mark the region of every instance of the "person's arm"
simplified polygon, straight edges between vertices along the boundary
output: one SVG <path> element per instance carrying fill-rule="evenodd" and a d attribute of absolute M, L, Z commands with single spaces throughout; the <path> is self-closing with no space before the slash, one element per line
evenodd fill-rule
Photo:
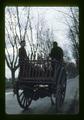
<path fill-rule="evenodd" d="M 62 58 L 64 55 L 63 50 L 61 48 L 62 54 Z"/>
<path fill-rule="evenodd" d="M 64 54 L 62 48 L 60 48 L 60 53 L 62 61 L 63 61 L 63 58 Z"/>
<path fill-rule="evenodd" d="M 52 53 L 53 49 L 51 49 L 51 51 L 49 55 L 52 59 Z"/>
<path fill-rule="evenodd" d="M 62 51 L 62 58 L 64 56 L 63 49 Z"/>
<path fill-rule="evenodd" d="M 24 59 L 28 61 L 29 59 L 27 55 L 25 48 L 24 50 L 24 54 L 23 52 L 24 56 Z"/>

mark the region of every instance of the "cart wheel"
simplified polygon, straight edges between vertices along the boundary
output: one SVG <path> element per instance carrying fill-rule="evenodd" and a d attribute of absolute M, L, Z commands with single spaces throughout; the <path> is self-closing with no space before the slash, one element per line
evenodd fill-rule
<path fill-rule="evenodd" d="M 25 90 L 18 89 L 17 92 L 17 99 L 20 106 L 24 109 L 28 109 L 28 108 L 32 101 L 32 97 L 28 97 L 25 93 Z"/>
<path fill-rule="evenodd" d="M 57 86 L 56 93 L 56 110 L 59 111 L 63 104 L 65 96 L 66 88 L 66 79 L 67 81 L 66 77 L 66 73 L 64 69 L 63 68 L 62 73 L 60 77 L 60 83 L 59 81 Z"/>

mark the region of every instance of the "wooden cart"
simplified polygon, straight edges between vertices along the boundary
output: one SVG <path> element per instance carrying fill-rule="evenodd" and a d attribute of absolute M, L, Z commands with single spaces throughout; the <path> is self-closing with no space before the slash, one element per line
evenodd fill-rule
<path fill-rule="evenodd" d="M 27 109 L 30 105 L 32 101 L 32 100 L 36 100 L 40 98 L 45 98 L 43 97 L 49 96 L 51 99 L 52 104 L 54 101 L 55 107 L 56 105 L 56 110 L 60 110 L 59 109 L 62 105 L 64 101 L 66 88 L 66 73 L 65 69 L 64 64 L 57 62 L 59 61 L 53 60 L 55 61 L 47 60 L 41 60 L 39 61 L 35 60 L 31 60 L 33 61 L 28 61 L 28 63 L 26 64 L 24 64 L 23 72 L 21 73 L 20 71 L 19 75 L 18 80 L 17 80 L 14 88 L 15 94 L 16 94 L 19 105 L 24 109 Z"/>

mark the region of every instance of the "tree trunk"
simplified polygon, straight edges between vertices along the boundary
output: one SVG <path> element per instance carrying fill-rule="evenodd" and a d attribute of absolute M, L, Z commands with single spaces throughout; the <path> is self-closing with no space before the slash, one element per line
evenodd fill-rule
<path fill-rule="evenodd" d="M 13 69 L 11 69 L 11 73 L 12 81 L 12 86 L 14 84 L 15 78 L 15 70 Z"/>

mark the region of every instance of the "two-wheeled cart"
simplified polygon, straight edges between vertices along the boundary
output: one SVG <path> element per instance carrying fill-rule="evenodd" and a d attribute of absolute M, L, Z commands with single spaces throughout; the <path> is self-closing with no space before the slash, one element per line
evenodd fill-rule
<path fill-rule="evenodd" d="M 62 105 L 64 101 L 66 88 L 66 73 L 65 69 L 64 64 L 61 63 L 55 60 L 54 61 L 50 60 L 31 60 L 26 64 L 24 64 L 23 68 L 23 72 L 21 73 L 20 71 L 18 79 L 16 82 L 14 89 L 19 104 L 23 109 L 27 109 L 30 105 L 33 99 L 34 100 L 38 100 L 39 98 L 43 98 L 47 96 L 49 96 L 51 98 L 51 102 L 55 102 L 54 103 L 56 107 L 56 110 L 60 110 L 59 109 Z"/>

